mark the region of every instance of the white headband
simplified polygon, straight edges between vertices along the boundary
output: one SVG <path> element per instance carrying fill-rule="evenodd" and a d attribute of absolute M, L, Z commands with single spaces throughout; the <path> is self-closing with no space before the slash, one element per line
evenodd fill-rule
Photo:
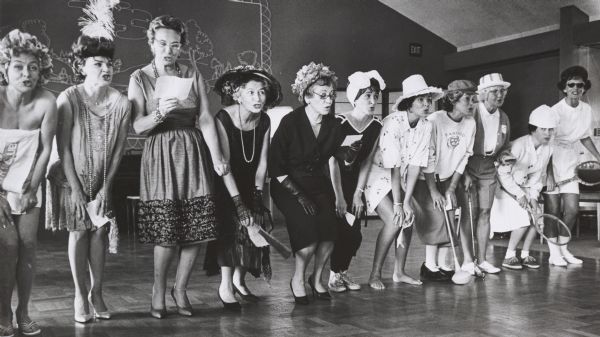
<path fill-rule="evenodd" d="M 372 70 L 367 72 L 361 72 L 359 71 L 354 73 L 348 77 L 349 83 L 346 90 L 346 93 L 348 100 L 352 106 L 356 106 L 355 105 L 356 96 L 361 89 L 368 88 L 371 83 L 371 79 L 376 80 L 379 84 L 380 90 L 384 90 L 386 87 L 384 80 L 376 70 Z"/>

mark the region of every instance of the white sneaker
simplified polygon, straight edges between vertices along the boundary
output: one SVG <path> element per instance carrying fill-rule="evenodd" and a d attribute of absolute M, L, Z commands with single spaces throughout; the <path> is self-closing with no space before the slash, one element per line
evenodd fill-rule
<path fill-rule="evenodd" d="M 331 272 L 328 284 L 328 287 L 330 291 L 338 293 L 346 291 L 347 289 L 341 277 L 341 273 L 335 273 Z"/>
<path fill-rule="evenodd" d="M 575 264 L 579 265 L 583 263 L 584 262 L 580 259 L 575 257 L 576 256 L 570 255 L 563 255 L 562 257 L 567 263 L 571 264 Z"/>
<path fill-rule="evenodd" d="M 467 272 L 471 275 L 475 275 L 475 266 L 473 262 L 471 262 L 469 263 L 464 264 L 461 266 L 461 270 Z"/>
<path fill-rule="evenodd" d="M 487 261 L 483 261 L 483 262 L 479 264 L 479 268 L 484 272 L 490 274 L 496 274 L 500 272 L 502 270 L 499 268 L 494 266 L 488 262 Z"/>
<path fill-rule="evenodd" d="M 359 290 L 361 289 L 361 285 L 353 280 L 348 274 L 347 271 L 342 271 L 341 273 L 340 271 L 340 276 L 345 286 L 348 290 Z"/>
<path fill-rule="evenodd" d="M 548 260 L 550 265 L 559 266 L 563 267 L 568 265 L 567 264 L 567 263 L 563 257 L 558 255 L 551 255 Z"/>

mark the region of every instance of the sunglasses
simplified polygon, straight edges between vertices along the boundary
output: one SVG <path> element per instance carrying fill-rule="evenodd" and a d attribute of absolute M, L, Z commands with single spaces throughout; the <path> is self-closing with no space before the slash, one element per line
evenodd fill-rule
<path fill-rule="evenodd" d="M 585 87 L 583 86 L 586 84 L 578 82 L 577 83 L 571 82 L 566 85 L 570 88 L 576 87 L 580 89 Z"/>

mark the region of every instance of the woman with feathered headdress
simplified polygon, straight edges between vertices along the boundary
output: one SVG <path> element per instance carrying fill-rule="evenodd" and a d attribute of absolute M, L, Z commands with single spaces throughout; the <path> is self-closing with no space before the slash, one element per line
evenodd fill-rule
<path fill-rule="evenodd" d="M 130 118 L 130 104 L 126 96 L 110 86 L 113 76 L 114 45 L 113 40 L 111 4 L 108 0 L 92 0 L 84 12 L 88 18 L 80 20 L 82 34 L 72 46 L 72 64 L 76 79 L 83 82 L 65 89 L 57 98 L 58 111 L 61 116 L 57 133 L 57 139 L 60 161 L 50 169 L 48 176 L 50 182 L 47 202 L 48 213 L 47 224 L 54 229 L 65 228 L 69 231 L 69 260 L 75 287 L 74 320 L 81 323 L 89 322 L 93 318 L 110 319 L 111 315 L 103 299 L 102 287 L 107 243 L 112 253 L 116 252 L 116 224 L 112 213 L 111 196 L 114 178 L 122 155 Z M 87 284 L 88 264 L 91 288 L 88 293 Z"/>

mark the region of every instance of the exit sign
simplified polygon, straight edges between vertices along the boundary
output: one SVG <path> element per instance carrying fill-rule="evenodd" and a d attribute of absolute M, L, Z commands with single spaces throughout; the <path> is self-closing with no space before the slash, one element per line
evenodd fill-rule
<path fill-rule="evenodd" d="M 421 44 L 417 43 L 410 43 L 409 46 L 409 56 L 420 57 L 422 56 L 423 48 L 423 47 Z"/>

